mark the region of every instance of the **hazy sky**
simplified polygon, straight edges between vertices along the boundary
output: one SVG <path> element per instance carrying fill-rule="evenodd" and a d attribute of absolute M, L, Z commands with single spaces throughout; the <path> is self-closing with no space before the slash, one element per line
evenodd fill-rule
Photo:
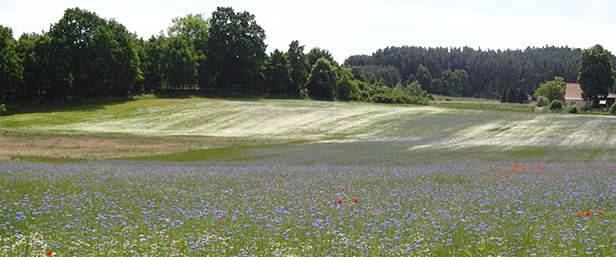
<path fill-rule="evenodd" d="M 485 0 L 450 1 L 442 0 L 382 0 L 378 1 L 358 0 L 316 0 L 308 1 L 274 0 L 249 1 L 245 0 L 203 0 L 199 1 L 179 0 L 164 1 L 156 0 L 107 0 L 103 1 L 87 0 L 1 0 L 0 5 L 0 25 L 12 27 L 15 39 L 25 32 L 35 32 L 48 31 L 51 24 L 58 21 L 66 8 L 78 7 L 95 12 L 103 18 L 114 18 L 141 37 L 148 38 L 169 26 L 172 18 L 192 13 L 205 13 L 208 17 L 219 6 L 231 6 L 237 11 L 248 11 L 256 16 L 256 21 L 266 31 L 268 51 L 278 48 L 286 51 L 291 40 L 299 40 L 306 48 L 319 47 L 329 50 L 339 62 L 354 54 L 370 54 L 380 48 L 391 46 L 458 47 L 467 46 L 485 49 L 523 49 L 530 45 L 538 47 L 549 45 L 588 48 L 597 43 L 616 54 L 616 0 L 519 0 L 515 1 Z"/>

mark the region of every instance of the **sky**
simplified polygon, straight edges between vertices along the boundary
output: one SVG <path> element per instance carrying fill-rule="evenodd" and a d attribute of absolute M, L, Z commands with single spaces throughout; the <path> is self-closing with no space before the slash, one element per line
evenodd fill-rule
<path fill-rule="evenodd" d="M 315 46 L 330 51 L 338 62 L 342 62 L 351 55 L 368 54 L 389 46 L 460 47 L 468 46 L 477 49 L 523 49 L 527 47 L 566 46 L 584 49 L 599 44 L 616 54 L 616 16 L 612 15 L 616 7 L 616 1 L 610 0 L 454 0 L 405 0 L 313 0 L 309 1 L 275 0 L 248 1 L 244 0 L 174 0 L 170 1 L 152 0 L 80 0 L 1 0 L 0 5 L 0 25 L 12 27 L 15 39 L 23 33 L 48 31 L 51 25 L 61 19 L 65 9 L 76 7 L 95 12 L 101 17 L 108 19 L 114 18 L 129 30 L 146 39 L 167 29 L 174 17 L 185 16 L 190 13 L 204 13 L 208 18 L 217 6 L 233 7 L 236 12 L 247 11 L 255 15 L 257 23 L 265 30 L 268 52 L 278 49 L 286 51 L 291 41 L 298 40 L 308 51 Z"/>

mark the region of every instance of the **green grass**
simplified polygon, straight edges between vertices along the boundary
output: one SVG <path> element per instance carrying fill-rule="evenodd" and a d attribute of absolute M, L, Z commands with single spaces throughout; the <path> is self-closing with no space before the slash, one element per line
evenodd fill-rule
<path fill-rule="evenodd" d="M 192 161 L 247 157 L 264 161 L 285 158 L 297 159 L 296 152 L 305 152 L 306 159 L 313 161 L 325 160 L 339 163 L 343 160 L 358 159 L 378 162 L 371 151 L 378 149 L 386 153 L 383 158 L 397 159 L 406 158 L 407 153 L 398 149 L 417 148 L 426 153 L 420 156 L 460 156 L 464 158 L 487 158 L 501 152 L 523 157 L 543 156 L 548 159 L 558 159 L 560 155 L 577 160 L 608 160 L 614 156 L 608 153 L 589 156 L 583 153 L 597 149 L 611 149 L 615 137 L 610 129 L 616 126 L 615 117 L 560 113 L 532 113 L 530 105 L 468 102 L 435 102 L 433 106 L 417 106 L 297 100 L 243 99 L 219 99 L 188 96 L 184 98 L 155 98 L 145 95 L 144 99 L 115 103 L 74 106 L 49 112 L 18 114 L 0 117 L 0 142 L 26 142 L 49 141 L 68 142 L 92 138 L 119 144 L 134 144 L 108 149 L 118 154 L 112 158 L 126 158 L 134 160 L 177 160 Z M 28 152 L 0 148 L 0 155 L 18 158 L 32 158 L 93 159 L 104 155 L 99 152 L 87 156 L 57 151 L 45 154 L 43 150 Z M 147 152 L 156 145 L 174 145 L 157 154 Z M 571 154 L 569 149 L 584 149 L 580 155 Z M 318 147 L 325 148 L 324 154 L 320 157 Z M 67 144 L 67 151 L 74 149 L 75 145 Z M 286 145 L 290 142 L 303 142 L 298 145 Z M 151 145 L 134 146 L 140 142 Z M 257 152 L 272 152 L 258 156 Z M 91 146 L 76 144 L 87 149 Z"/>
<path fill-rule="evenodd" d="M 534 247 L 537 256 L 606 255 L 614 254 L 614 161 L 616 157 L 616 117 L 559 113 L 535 113 L 522 110 L 529 106 L 456 101 L 436 103 L 437 107 L 292 100 L 202 98 L 195 96 L 172 98 L 146 96 L 136 100 L 74 106 L 41 113 L 25 113 L 0 117 L 0 154 L 20 161 L 0 161 L 0 256 L 45 256 L 48 250 L 59 256 L 79 255 L 92 256 L 193 256 L 198 252 L 205 256 L 243 255 L 240 249 L 259 256 L 320 256 L 326 253 L 344 256 L 422 256 L 511 256 L 529 256 Z M 79 153 L 96 148 L 92 157 L 84 158 Z M 103 161 L 94 156 L 112 153 L 118 154 Z M 577 211 L 593 211 L 590 217 L 576 215 Z M 157 148 L 165 150 L 163 154 L 147 152 Z M 340 206 L 332 202 L 344 200 Z"/>
<path fill-rule="evenodd" d="M 469 101 L 470 102 L 449 102 L 445 101 L 443 102 L 431 102 L 430 105 L 440 107 L 447 108 L 462 109 L 479 110 L 502 111 L 525 112 L 534 112 L 536 106 L 529 104 L 517 104 L 494 102 L 487 102 L 485 103 Z"/>

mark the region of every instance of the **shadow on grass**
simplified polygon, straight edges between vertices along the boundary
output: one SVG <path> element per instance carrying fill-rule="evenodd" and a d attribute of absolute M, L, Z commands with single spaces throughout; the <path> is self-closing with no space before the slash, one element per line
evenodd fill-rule
<path fill-rule="evenodd" d="M 237 91 L 231 92 L 227 90 L 185 90 L 181 91 L 173 90 L 160 90 L 153 93 L 144 95 L 124 97 L 114 97 L 90 99 L 46 100 L 39 99 L 20 103 L 13 104 L 7 107 L 8 111 L 3 116 L 7 116 L 20 114 L 35 113 L 60 112 L 72 112 L 76 111 L 87 112 L 92 112 L 100 110 L 105 110 L 107 105 L 121 104 L 142 99 L 177 99 L 202 98 L 219 99 L 241 101 L 258 101 L 261 99 L 297 99 L 299 98 L 286 95 L 272 95 L 265 93 L 246 91 Z"/>
<path fill-rule="evenodd" d="M 105 105 L 120 104 L 135 101 L 136 99 L 125 97 L 120 98 L 106 98 L 82 100 L 52 101 L 42 101 L 36 100 L 29 103 L 22 103 L 8 107 L 8 111 L 3 115 L 6 116 L 33 113 L 67 112 L 73 112 L 77 111 L 86 112 L 92 112 L 106 109 Z"/>

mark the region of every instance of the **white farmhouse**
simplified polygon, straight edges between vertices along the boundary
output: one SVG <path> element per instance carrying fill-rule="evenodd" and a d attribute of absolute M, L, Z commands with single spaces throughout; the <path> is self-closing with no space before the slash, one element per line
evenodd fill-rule
<path fill-rule="evenodd" d="M 592 102 L 587 102 L 582 99 L 582 91 L 579 84 L 575 83 L 567 83 L 566 86 L 565 101 L 567 106 L 577 105 L 578 108 L 583 108 L 591 106 Z M 616 100 L 616 94 L 610 94 L 606 97 L 599 97 L 599 103 L 602 108 L 610 108 Z"/>
<path fill-rule="evenodd" d="M 582 108 L 586 107 L 587 103 L 582 99 L 582 91 L 580 87 L 580 84 L 574 83 L 567 83 L 566 86 L 565 98 L 565 102 L 567 106 L 577 105 L 578 108 Z"/>

